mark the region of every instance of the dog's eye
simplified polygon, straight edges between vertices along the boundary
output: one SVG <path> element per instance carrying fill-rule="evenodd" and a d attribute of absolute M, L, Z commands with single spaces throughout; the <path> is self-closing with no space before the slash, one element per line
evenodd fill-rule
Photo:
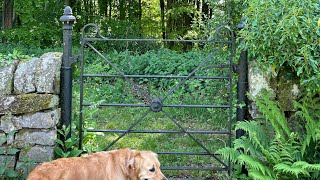
<path fill-rule="evenodd" d="M 155 172 L 155 168 L 153 167 L 150 169 L 148 170 L 151 172 Z"/>

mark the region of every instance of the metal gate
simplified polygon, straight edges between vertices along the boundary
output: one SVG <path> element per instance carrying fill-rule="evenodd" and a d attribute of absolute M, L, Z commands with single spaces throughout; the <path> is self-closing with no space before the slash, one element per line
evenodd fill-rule
<path fill-rule="evenodd" d="M 87 135 L 99 134 L 104 139 L 105 145 L 102 149 L 107 150 L 126 146 L 126 143 L 121 144 L 123 138 L 129 137 L 128 142 L 133 142 L 128 147 L 134 146 L 136 141 L 143 145 L 138 147 L 158 147 L 154 149 L 148 149 L 156 152 L 160 156 L 160 160 L 166 156 L 170 156 L 167 163 L 162 167 L 163 170 L 176 171 L 208 171 L 212 172 L 221 171 L 230 172 L 230 162 L 223 161 L 219 155 L 214 152 L 216 148 L 210 148 L 218 144 L 222 146 L 231 146 L 231 134 L 232 120 L 234 116 L 233 107 L 233 74 L 234 36 L 232 31 L 226 26 L 217 28 L 213 37 L 207 40 L 147 39 L 112 39 L 101 36 L 97 24 L 88 24 L 82 29 L 81 48 L 80 102 L 80 123 L 79 128 L 80 148 L 82 148 Z M 117 62 L 107 55 L 106 50 L 95 48 L 95 43 L 131 43 L 135 44 L 144 42 L 162 44 L 171 43 L 198 43 L 202 46 L 210 46 L 213 50 L 209 52 L 202 59 L 197 61 L 196 66 L 192 67 L 190 71 L 180 74 L 127 74 L 126 65 L 120 67 Z M 97 59 L 101 61 L 99 68 L 104 65 L 109 69 L 102 73 L 90 72 L 90 69 L 86 69 L 86 64 L 91 63 Z M 87 98 L 96 88 L 90 86 L 90 81 L 97 81 L 101 86 L 98 94 L 102 94 L 103 99 L 93 97 Z M 169 85 L 163 89 L 156 89 L 160 87 L 149 87 L 147 83 L 153 80 L 157 82 L 153 84 L 169 81 Z M 117 95 L 112 89 L 117 87 L 121 89 L 122 94 L 116 103 L 113 97 Z M 90 121 L 95 121 L 96 124 L 102 124 L 103 128 L 89 127 Z M 96 115 L 92 116 L 86 114 L 90 108 L 97 111 Z M 96 30 L 94 36 L 87 37 L 89 28 Z M 144 134 L 158 135 L 157 137 L 144 140 Z M 118 114 L 131 112 L 131 115 L 107 115 L 112 111 Z M 219 127 L 213 126 L 217 120 L 226 126 Z M 224 62 L 217 64 L 214 60 L 225 58 Z M 104 96 L 105 91 L 111 91 L 111 96 Z M 179 164 L 179 156 L 183 156 L 183 164 Z M 212 92 L 224 92 L 224 94 L 214 94 L 208 95 Z M 191 92 L 190 87 L 194 87 L 196 93 Z M 89 56 L 88 53 L 97 55 L 95 57 Z M 179 138 L 178 140 L 170 139 L 174 137 Z M 179 143 L 183 145 L 176 149 Z M 115 126 L 119 122 L 122 126 Z M 124 128 L 123 121 L 127 123 Z M 213 160 L 205 162 L 208 158 Z M 181 138 L 189 139 L 183 141 Z M 102 88 L 104 84 L 107 88 Z M 221 97 L 223 100 L 216 99 Z M 126 101 L 128 97 L 132 98 Z M 193 99 L 189 101 L 184 99 Z"/>

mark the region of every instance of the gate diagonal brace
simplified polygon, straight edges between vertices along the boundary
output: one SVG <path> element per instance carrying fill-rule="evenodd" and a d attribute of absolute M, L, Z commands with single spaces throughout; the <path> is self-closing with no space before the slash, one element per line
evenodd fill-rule
<path fill-rule="evenodd" d="M 212 153 L 200 142 L 193 136 L 188 132 L 173 118 L 166 112 L 162 110 L 161 112 L 163 112 L 177 127 L 181 129 L 181 131 L 188 135 L 191 139 L 195 142 L 209 154 L 225 167 L 228 167 L 228 165 L 227 165 Z"/>
<path fill-rule="evenodd" d="M 93 50 L 105 61 L 115 69 L 121 76 L 122 77 L 128 82 L 131 84 L 134 89 L 137 89 L 140 94 L 144 97 L 145 97 L 148 102 L 150 102 L 150 98 L 144 90 L 131 80 L 127 77 L 126 76 L 120 69 L 109 60 L 95 48 L 92 44 L 88 43 L 86 44 Z"/>
<path fill-rule="evenodd" d="M 220 44 L 218 48 L 214 48 L 216 49 L 205 59 L 191 72 L 188 75 L 185 79 L 183 79 L 166 94 L 168 95 L 164 95 L 166 96 L 162 98 L 162 102 L 163 101 L 173 94 L 177 88 L 184 84 L 187 80 L 188 80 L 201 68 L 209 61 L 223 48 L 223 44 Z"/>
<path fill-rule="evenodd" d="M 119 135 L 117 139 L 116 139 L 112 142 L 104 149 L 102 150 L 104 151 L 108 150 L 108 149 L 121 139 L 123 137 L 127 134 L 138 124 L 152 111 L 148 110 L 150 111 L 147 111 L 136 121 L 129 127 L 127 131 L 124 132 L 120 135 Z"/>

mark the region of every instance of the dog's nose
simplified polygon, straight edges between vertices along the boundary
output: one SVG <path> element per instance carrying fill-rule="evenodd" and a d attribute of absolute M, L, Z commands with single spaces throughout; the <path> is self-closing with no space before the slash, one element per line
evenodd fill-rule
<path fill-rule="evenodd" d="M 165 177 L 163 177 L 162 180 L 169 180 Z"/>

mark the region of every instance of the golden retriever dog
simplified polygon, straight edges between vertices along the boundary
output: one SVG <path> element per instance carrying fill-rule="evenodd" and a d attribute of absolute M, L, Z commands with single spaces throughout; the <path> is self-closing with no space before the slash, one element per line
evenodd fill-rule
<path fill-rule="evenodd" d="M 84 157 L 61 158 L 53 161 L 44 163 L 35 168 L 28 176 L 27 180 L 167 180 L 167 179 L 160 170 L 160 164 L 157 158 L 157 154 L 150 151 L 141 151 L 125 149 L 94 153 Z"/>

